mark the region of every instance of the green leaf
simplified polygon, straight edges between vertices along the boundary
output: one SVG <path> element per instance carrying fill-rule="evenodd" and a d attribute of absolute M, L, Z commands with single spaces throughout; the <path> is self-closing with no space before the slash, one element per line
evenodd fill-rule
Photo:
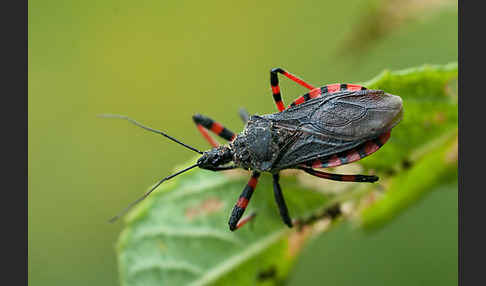
<path fill-rule="evenodd" d="M 457 149 L 458 139 L 456 130 L 454 137 L 447 140 L 418 160 L 413 167 L 394 176 L 387 182 L 388 187 L 382 198 L 363 210 L 361 214 L 360 223 L 367 229 L 374 229 L 381 226 L 421 198 L 428 192 L 435 188 L 453 181 L 457 180 Z"/>
<path fill-rule="evenodd" d="M 257 217 L 248 225 L 235 232 L 230 232 L 227 223 L 230 212 L 250 176 L 247 171 L 230 171 L 219 173 L 195 169 L 162 185 L 126 217 L 127 226 L 122 233 L 117 246 L 121 285 L 275 285 L 284 280 L 302 246 L 311 235 L 325 229 L 316 224 L 314 228 L 307 228 L 302 231 L 287 228 L 282 222 L 273 197 L 271 177 L 266 174 L 262 174 L 246 214 L 257 211 Z M 426 194 L 434 186 L 457 176 L 454 147 L 457 130 L 457 95 L 452 84 L 457 76 L 457 63 L 443 66 L 429 66 L 394 72 L 386 71 L 365 84 L 368 88 L 384 90 L 402 97 L 404 106 L 404 116 L 402 122 L 395 127 L 388 143 L 375 154 L 358 162 L 336 168 L 341 173 L 377 173 L 380 177 L 379 184 L 367 184 L 331 182 L 302 174 L 282 175 L 281 183 L 291 216 L 295 218 L 306 218 L 336 203 L 354 202 L 353 207 L 347 214 L 358 214 L 358 216 L 345 215 L 343 219 L 355 217 L 366 228 L 381 226 Z M 372 204 L 368 203 L 370 196 L 378 197 Z M 385 193 L 377 191 L 377 187 L 385 188 Z"/>
<path fill-rule="evenodd" d="M 292 249 L 288 248 L 290 230 L 282 224 L 273 196 L 271 177 L 262 175 L 246 213 L 257 211 L 256 219 L 236 232 L 229 232 L 227 221 L 230 212 L 248 179 L 248 175 L 242 176 L 238 173 L 232 176 L 203 170 L 195 170 L 162 186 L 148 199 L 127 217 L 127 227 L 123 232 L 118 243 L 120 273 L 122 285 L 205 285 L 217 282 L 224 286 L 227 280 L 234 285 L 245 285 L 257 283 L 263 273 L 275 273 L 272 282 L 283 278 L 295 256 Z M 298 185 L 296 178 L 283 176 L 281 180 L 286 198 L 293 215 L 297 217 L 308 215 L 327 202 L 324 195 Z"/>
<path fill-rule="evenodd" d="M 438 185 L 457 179 L 457 151 L 457 135 L 458 117 L 457 94 L 457 63 L 452 63 L 444 66 L 436 66 L 426 65 L 422 67 L 395 72 L 384 72 L 376 78 L 367 83 L 368 88 L 381 89 L 393 94 L 399 95 L 403 98 L 404 114 L 402 122 L 393 130 L 391 138 L 379 156 L 371 156 L 359 162 L 367 169 L 372 169 L 382 173 L 382 180 L 386 186 L 384 195 L 378 194 L 378 200 L 364 207 L 358 221 L 365 229 L 374 229 L 381 226 L 404 210 L 422 197 L 429 191 Z"/>

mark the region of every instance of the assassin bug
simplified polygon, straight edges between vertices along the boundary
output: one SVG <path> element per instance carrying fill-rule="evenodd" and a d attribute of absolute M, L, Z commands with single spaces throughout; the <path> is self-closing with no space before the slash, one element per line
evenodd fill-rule
<path fill-rule="evenodd" d="M 220 171 L 241 168 L 252 171 L 251 177 L 237 201 L 229 218 L 229 229 L 234 231 L 253 218 L 254 214 L 242 219 L 243 214 L 256 187 L 261 172 L 270 172 L 273 177 L 274 196 L 283 222 L 289 227 L 293 226 L 279 183 L 279 171 L 286 169 L 298 169 L 314 176 L 330 180 L 352 182 L 375 182 L 379 177 L 372 175 L 351 175 L 333 174 L 315 170 L 319 168 L 333 167 L 357 161 L 372 154 L 385 144 L 389 138 L 391 130 L 402 119 L 402 101 L 399 96 L 388 94 L 381 90 L 370 90 L 357 84 L 331 84 L 320 87 L 316 87 L 280 68 L 275 68 L 270 71 L 270 80 L 273 97 L 279 113 L 249 116 L 246 112 L 239 113 L 246 124 L 241 133 L 236 134 L 214 120 L 199 114 L 193 115 L 193 120 L 203 137 L 214 147 L 210 150 L 202 152 L 160 131 L 144 126 L 129 117 L 114 115 L 103 115 L 107 117 L 116 117 L 125 119 L 142 128 L 162 135 L 202 155 L 195 164 L 159 181 L 145 194 L 112 219 L 114 221 L 134 205 L 144 199 L 163 182 L 195 167 L 215 171 Z M 282 75 L 311 91 L 294 100 L 286 109 L 281 97 L 278 74 Z M 220 145 L 211 137 L 208 130 L 228 141 L 227 145 Z"/>

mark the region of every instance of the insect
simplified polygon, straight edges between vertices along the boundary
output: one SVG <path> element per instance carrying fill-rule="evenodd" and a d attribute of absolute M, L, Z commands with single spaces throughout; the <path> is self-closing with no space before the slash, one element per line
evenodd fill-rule
<path fill-rule="evenodd" d="M 270 71 L 270 81 L 274 101 L 279 113 L 249 116 L 246 112 L 239 112 L 246 125 L 242 132 L 237 134 L 210 118 L 199 114 L 193 115 L 193 120 L 203 137 L 212 145 L 212 149 L 202 152 L 160 131 L 147 127 L 128 117 L 117 115 L 104 115 L 104 117 L 116 117 L 125 119 L 142 128 L 162 135 L 202 155 L 195 164 L 159 181 L 147 192 L 110 221 L 115 220 L 136 204 L 145 198 L 163 182 L 196 167 L 213 171 L 220 171 L 238 168 L 251 170 L 251 177 L 237 201 L 230 216 L 228 224 L 231 231 L 238 229 L 255 216 L 254 214 L 242 219 L 243 214 L 257 185 L 261 172 L 269 172 L 273 177 L 274 196 L 283 222 L 289 227 L 294 226 L 285 202 L 279 182 L 279 171 L 286 169 L 298 169 L 314 176 L 330 180 L 350 182 L 375 182 L 379 177 L 372 175 L 347 175 L 327 173 L 315 169 L 337 166 L 357 161 L 372 154 L 385 144 L 390 137 L 391 129 L 401 120 L 403 111 L 401 97 L 386 93 L 381 90 L 370 90 L 357 84 L 330 84 L 320 87 L 315 87 L 281 68 L 275 68 Z M 282 100 L 279 84 L 278 73 L 310 90 L 309 92 L 297 98 L 286 108 Z M 208 130 L 228 141 L 228 144 L 220 145 L 212 138 Z"/>

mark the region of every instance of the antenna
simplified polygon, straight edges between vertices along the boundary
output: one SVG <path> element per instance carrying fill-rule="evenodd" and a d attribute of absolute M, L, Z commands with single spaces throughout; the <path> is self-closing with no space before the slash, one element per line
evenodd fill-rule
<path fill-rule="evenodd" d="M 200 154 L 203 154 L 203 152 L 178 140 L 171 136 L 161 131 L 145 126 L 138 122 L 133 119 L 123 115 L 111 114 L 100 114 L 99 117 L 106 118 L 117 118 L 126 120 L 135 125 L 149 131 L 162 135 L 171 140 L 191 150 Z"/>
<path fill-rule="evenodd" d="M 160 185 L 165 181 L 166 181 L 193 168 L 199 166 L 197 163 L 193 165 L 175 173 L 159 181 L 148 191 L 141 197 L 136 200 L 130 204 L 118 214 L 110 219 L 109 222 L 112 223 L 114 222 L 130 210 L 130 209 L 143 200 L 148 196 Z"/>

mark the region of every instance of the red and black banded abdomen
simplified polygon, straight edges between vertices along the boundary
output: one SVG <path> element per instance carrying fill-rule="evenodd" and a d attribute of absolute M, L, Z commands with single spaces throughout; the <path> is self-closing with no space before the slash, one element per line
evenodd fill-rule
<path fill-rule="evenodd" d="M 386 143 L 390 137 L 392 131 L 390 130 L 375 138 L 367 141 L 354 148 L 334 154 L 330 156 L 327 156 L 306 162 L 300 165 L 315 168 L 323 168 L 334 167 L 354 162 L 362 159 L 374 153 Z"/>
<path fill-rule="evenodd" d="M 366 90 L 367 88 L 363 86 L 355 84 L 338 83 L 334 84 L 330 84 L 320 87 L 312 89 L 311 91 L 301 96 L 295 100 L 288 106 L 289 108 L 303 103 L 311 99 L 331 94 L 340 91 L 349 91 Z"/>

